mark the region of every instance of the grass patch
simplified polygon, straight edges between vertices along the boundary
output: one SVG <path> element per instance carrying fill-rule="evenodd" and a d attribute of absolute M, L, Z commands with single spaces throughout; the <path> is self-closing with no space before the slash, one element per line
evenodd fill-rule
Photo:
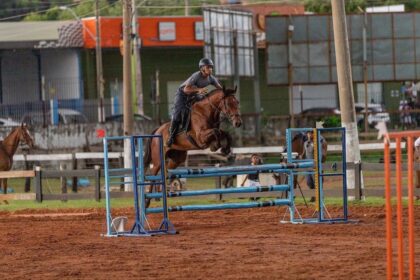
<path fill-rule="evenodd" d="M 70 200 L 66 202 L 58 201 L 46 201 L 39 203 L 35 201 L 21 200 L 11 200 L 7 205 L 3 203 L 0 206 L 0 211 L 12 212 L 27 209 L 46 210 L 77 209 L 100 208 L 105 208 L 105 201 L 104 199 L 99 202 L 92 200 Z M 186 205 L 211 204 L 248 202 L 249 198 L 234 198 L 221 201 L 216 199 L 195 197 L 187 198 L 181 197 L 183 198 L 169 198 L 168 201 L 170 206 Z M 366 207 L 381 207 L 385 205 L 385 199 L 381 198 L 372 197 L 362 201 L 349 201 L 347 205 L 357 207 L 357 206 Z M 110 200 L 112 208 L 120 208 L 133 207 L 134 203 L 132 198 L 119 198 Z M 328 198 L 324 201 L 326 206 L 342 206 L 342 198 Z M 300 206 L 304 205 L 304 201 L 302 197 L 296 197 L 295 204 Z M 162 202 L 152 201 L 151 207 L 161 207 Z M 404 198 L 403 203 L 404 207 L 408 205 L 408 200 Z M 275 198 L 262 198 L 260 201 L 271 200 Z M 416 207 L 420 205 L 420 201 L 416 199 L 415 203 Z M 307 203 L 315 208 L 315 203 L 309 203 L 307 198 Z M 392 200 L 393 205 L 396 205 L 396 199 Z"/>

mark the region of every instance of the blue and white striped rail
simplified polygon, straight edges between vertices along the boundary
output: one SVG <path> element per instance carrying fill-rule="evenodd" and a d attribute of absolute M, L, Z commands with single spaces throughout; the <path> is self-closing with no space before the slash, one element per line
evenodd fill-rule
<path fill-rule="evenodd" d="M 198 211 L 221 210 L 232 209 L 255 208 L 261 207 L 282 206 L 291 206 L 292 200 L 288 199 L 277 199 L 275 200 L 259 202 L 253 201 L 255 202 L 227 203 L 220 204 L 198 205 L 172 206 L 168 207 L 168 212 L 187 211 Z M 161 207 L 156 208 L 150 208 L 146 209 L 146 213 L 162 213 L 165 209 Z"/>
<path fill-rule="evenodd" d="M 186 191 L 168 192 L 166 197 L 188 197 L 192 196 L 211 195 L 225 194 L 242 193 L 253 193 L 268 192 L 283 191 L 287 191 L 290 189 L 288 185 L 274 185 L 270 186 L 250 187 L 233 188 L 223 189 L 208 189 L 204 190 Z M 160 192 L 156 193 L 151 193 L 145 194 L 145 197 L 150 199 L 161 198 L 163 194 Z"/>

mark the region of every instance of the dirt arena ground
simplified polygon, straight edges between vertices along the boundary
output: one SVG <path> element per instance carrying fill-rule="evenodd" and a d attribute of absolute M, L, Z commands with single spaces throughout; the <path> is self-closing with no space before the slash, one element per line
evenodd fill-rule
<path fill-rule="evenodd" d="M 0 212 L 0 279 L 220 279 L 385 279 L 386 272 L 385 221 L 384 209 L 380 207 L 352 207 L 350 211 L 351 218 L 360 220 L 358 224 L 304 225 L 278 224 L 285 210 L 276 208 L 203 212 L 183 212 L 171 214 L 171 219 L 181 233 L 170 236 L 157 236 L 149 238 L 105 238 L 100 235 L 106 232 L 104 210 L 67 210 L 63 213 L 54 212 L 24 211 L 12 213 Z M 420 277 L 420 232 L 419 227 L 420 207 L 416 207 L 416 257 L 417 277 Z M 129 213 L 129 209 L 121 209 L 118 214 L 124 215 Z"/>

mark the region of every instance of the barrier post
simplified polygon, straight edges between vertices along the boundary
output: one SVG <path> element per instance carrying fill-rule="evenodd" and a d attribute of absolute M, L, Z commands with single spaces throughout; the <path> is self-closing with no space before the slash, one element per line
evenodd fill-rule
<path fill-rule="evenodd" d="M 358 162 L 354 164 L 355 180 L 355 200 L 361 200 L 363 195 L 362 193 L 361 184 L 361 162 Z"/>
<path fill-rule="evenodd" d="M 72 177 L 72 192 L 77 193 L 78 189 L 78 177 Z M 74 152 L 73 154 L 72 152 L 72 170 L 77 170 L 77 159 Z"/>
<path fill-rule="evenodd" d="M 420 137 L 420 131 L 405 131 L 403 132 L 397 132 L 389 133 L 385 136 L 384 145 L 385 190 L 386 212 L 386 234 L 387 256 L 387 279 L 391 280 L 393 276 L 393 240 L 392 225 L 393 221 L 392 212 L 391 174 L 390 165 L 390 143 L 391 139 L 395 139 L 396 148 L 396 168 L 395 172 L 396 178 L 396 182 L 397 238 L 397 267 L 399 279 L 404 279 L 404 256 L 403 211 L 403 203 L 402 198 L 403 194 L 402 177 L 402 162 L 403 158 L 401 149 L 402 143 L 402 138 L 406 139 L 407 161 L 408 173 L 407 171 L 408 209 L 408 254 L 409 280 L 415 280 L 415 257 L 414 224 L 414 182 L 413 178 L 414 174 L 414 158 L 413 154 L 414 142 L 414 137 Z"/>
<path fill-rule="evenodd" d="M 99 202 L 101 199 L 100 181 L 101 175 L 101 170 L 99 165 L 95 165 L 94 167 L 95 173 L 95 200 Z"/>
<path fill-rule="evenodd" d="M 36 166 L 35 169 L 35 185 L 36 201 L 41 203 L 43 201 L 42 188 L 42 173 L 41 168 L 40 166 Z"/>
<path fill-rule="evenodd" d="M 62 194 L 67 194 L 67 178 L 62 176 L 63 177 L 60 177 L 61 184 L 61 188 Z M 60 164 L 60 171 L 61 171 L 65 170 L 65 166 L 62 164 Z M 63 202 L 67 202 L 67 196 L 63 196 L 62 200 Z"/>

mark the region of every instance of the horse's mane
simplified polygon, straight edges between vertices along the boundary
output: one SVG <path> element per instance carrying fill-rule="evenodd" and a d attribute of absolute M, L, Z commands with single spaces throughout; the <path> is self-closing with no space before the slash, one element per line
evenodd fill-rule
<path fill-rule="evenodd" d="M 304 133 L 300 132 L 296 134 L 295 134 L 293 138 L 292 137 L 292 142 L 298 139 L 302 139 L 304 141 L 308 140 L 307 139 L 307 137 Z"/>
<path fill-rule="evenodd" d="M 206 94 L 205 93 L 205 97 L 210 97 L 215 94 L 221 92 L 226 96 L 234 95 L 236 92 L 236 88 L 234 89 L 227 88 L 223 87 L 223 89 L 218 89 L 216 88 Z"/>

